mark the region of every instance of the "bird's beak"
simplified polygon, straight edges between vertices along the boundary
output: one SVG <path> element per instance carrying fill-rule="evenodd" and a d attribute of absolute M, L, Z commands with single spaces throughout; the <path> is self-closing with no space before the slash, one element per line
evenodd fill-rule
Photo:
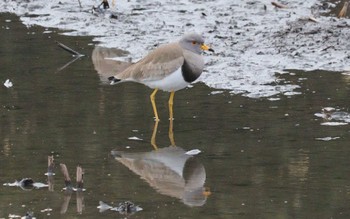
<path fill-rule="evenodd" d="M 210 188 L 205 188 L 202 194 L 206 197 L 210 196 L 212 194 L 210 190 Z"/>
<path fill-rule="evenodd" d="M 206 51 L 214 52 L 214 50 L 205 44 L 203 43 L 200 48 L 203 50 L 208 50 Z"/>

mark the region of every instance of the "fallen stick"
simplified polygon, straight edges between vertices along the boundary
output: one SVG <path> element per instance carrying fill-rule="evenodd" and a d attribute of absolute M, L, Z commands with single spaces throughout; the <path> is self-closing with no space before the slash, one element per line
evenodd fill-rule
<path fill-rule="evenodd" d="M 80 59 L 81 56 L 78 56 L 76 57 L 67 63 L 63 66 L 57 69 L 56 73 L 60 72 L 61 71 L 73 63 L 79 59 Z"/>
<path fill-rule="evenodd" d="M 82 190 L 83 188 L 83 177 L 84 171 L 81 166 L 77 166 L 76 175 L 77 190 Z"/>
<path fill-rule="evenodd" d="M 287 8 L 289 7 L 280 3 L 276 2 L 272 1 L 274 2 L 271 2 L 272 5 L 278 8 Z"/>
<path fill-rule="evenodd" d="M 68 170 L 65 164 L 60 164 L 61 169 L 63 176 L 64 174 L 64 179 L 65 185 L 67 190 L 72 190 L 71 180 L 69 175 Z"/>
<path fill-rule="evenodd" d="M 78 0 L 80 8 L 82 8 L 81 2 L 82 1 Z"/>
<path fill-rule="evenodd" d="M 48 170 L 47 174 L 50 175 L 54 175 L 54 160 L 53 156 L 48 156 Z"/>
<path fill-rule="evenodd" d="M 316 23 L 319 22 L 315 17 L 311 16 L 310 15 L 308 19 L 311 21 Z"/>
<path fill-rule="evenodd" d="M 54 191 L 54 187 L 53 176 L 55 175 L 54 170 L 54 159 L 53 155 L 49 156 L 48 157 L 48 171 L 46 175 L 47 175 L 48 179 L 47 180 L 48 186 L 49 191 Z"/>
<path fill-rule="evenodd" d="M 57 45 L 61 48 L 75 56 L 82 57 L 80 56 L 84 56 L 84 55 L 78 52 L 63 44 L 57 41 L 56 40 Z"/>
<path fill-rule="evenodd" d="M 341 18 L 346 16 L 349 3 L 350 2 L 345 2 L 341 10 L 338 15 L 338 18 Z"/>

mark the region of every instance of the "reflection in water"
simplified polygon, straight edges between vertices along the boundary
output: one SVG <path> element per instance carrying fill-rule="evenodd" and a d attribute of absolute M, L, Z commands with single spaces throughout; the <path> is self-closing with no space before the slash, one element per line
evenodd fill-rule
<path fill-rule="evenodd" d="M 111 59 L 125 56 L 127 53 L 124 51 L 119 49 L 113 48 L 108 48 L 102 47 L 96 46 L 98 47 L 95 47 L 92 53 L 92 61 L 94 65 L 95 70 L 97 71 L 101 81 L 107 83 L 109 83 L 108 77 L 116 75 L 121 72 L 133 63 L 129 60 L 130 61 L 122 61 Z"/>
<path fill-rule="evenodd" d="M 310 159 L 308 155 L 311 152 L 307 151 L 300 150 L 298 154 L 298 156 L 290 158 L 288 165 L 288 170 L 289 176 L 298 180 L 301 182 L 306 182 L 308 178 L 310 162 Z"/>
<path fill-rule="evenodd" d="M 49 186 L 48 185 L 44 183 L 38 182 L 34 182 L 34 180 L 30 178 L 24 178 L 19 181 L 16 180 L 14 183 L 6 183 L 2 184 L 5 186 L 16 187 L 22 188 L 20 189 L 28 191 L 35 189 L 45 188 Z"/>
<path fill-rule="evenodd" d="M 347 84 L 350 84 L 350 71 L 346 71 L 348 72 L 344 72 L 342 73 L 343 79 Z"/>
<path fill-rule="evenodd" d="M 333 107 L 323 107 L 321 113 L 315 113 L 314 115 L 316 116 L 324 119 L 324 122 L 320 124 L 322 125 L 335 126 L 343 125 L 346 125 L 350 123 L 350 114 L 347 112 L 341 111 L 341 109 L 337 109 Z"/>
<path fill-rule="evenodd" d="M 84 206 L 85 208 L 83 192 L 81 191 L 77 191 L 76 194 L 76 210 L 78 214 L 82 214 L 83 212 Z M 60 212 L 62 214 L 66 214 L 70 201 L 73 191 L 71 190 L 66 190 L 64 194 L 64 197 Z"/>
<path fill-rule="evenodd" d="M 60 213 L 64 215 L 67 211 L 71 197 L 72 193 L 76 191 L 76 209 L 78 214 L 82 214 L 85 205 L 84 204 L 84 200 L 83 191 L 86 191 L 83 187 L 83 176 L 84 172 L 81 166 L 77 166 L 76 173 L 76 181 L 77 185 L 76 188 L 73 187 L 71 181 L 68 171 L 68 170 L 65 164 L 60 164 L 61 169 L 63 176 L 64 174 L 65 183 L 66 187 L 64 188 L 65 192 L 64 197 L 64 201 L 63 201 Z"/>
<path fill-rule="evenodd" d="M 201 206 L 205 204 L 207 197 L 211 192 L 206 191 L 204 186 L 206 178 L 206 174 L 204 166 L 194 157 L 190 155 L 187 155 L 185 150 L 174 145 L 167 147 L 158 149 L 155 143 L 155 133 L 157 133 L 158 122 L 156 122 L 154 128 L 152 139 L 152 144 L 155 149 L 149 152 L 132 153 L 115 150 L 111 152 L 115 159 L 124 165 L 147 182 L 152 187 L 156 189 L 159 193 L 180 199 L 185 204 L 189 206 Z M 173 139 L 172 126 L 172 120 L 170 120 L 170 124 L 169 135 L 171 143 L 175 143 Z"/>

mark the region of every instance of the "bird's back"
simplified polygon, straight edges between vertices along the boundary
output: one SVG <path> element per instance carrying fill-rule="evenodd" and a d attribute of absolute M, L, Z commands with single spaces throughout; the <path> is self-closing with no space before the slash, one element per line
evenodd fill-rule
<path fill-rule="evenodd" d="M 183 51 L 178 43 L 169 43 L 171 44 L 166 44 L 159 47 L 150 53 L 145 57 L 131 66 L 129 67 L 115 77 L 121 80 L 131 80 L 135 81 L 154 80 L 158 80 L 163 78 L 174 72 L 179 69 L 183 65 L 184 61 Z"/>

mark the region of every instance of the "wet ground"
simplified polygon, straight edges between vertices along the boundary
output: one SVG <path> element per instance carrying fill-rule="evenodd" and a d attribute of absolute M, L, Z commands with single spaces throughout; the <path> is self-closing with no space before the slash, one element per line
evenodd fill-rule
<path fill-rule="evenodd" d="M 296 86 L 291 95 L 277 95 L 264 98 L 252 98 L 232 94 L 230 90 L 213 89 L 200 81 L 190 88 L 177 92 L 175 96 L 173 130 L 174 138 L 169 138 L 169 126 L 167 106 L 168 93 L 159 93 L 157 101 L 161 120 L 155 133 L 155 141 L 160 153 L 154 151 L 151 138 L 155 127 L 149 96 L 151 90 L 143 85 L 128 83 L 112 86 L 107 85 L 95 59 L 97 50 L 91 37 L 74 37 L 58 35 L 58 30 L 34 26 L 27 28 L 13 15 L 0 14 L 0 68 L 2 84 L 8 79 L 13 83 L 13 87 L 0 86 L 1 121 L 0 126 L 1 149 L 0 158 L 0 219 L 32 212 L 38 218 L 123 218 L 127 216 L 108 210 L 100 213 L 98 208 L 100 200 L 114 207 L 125 201 L 130 201 L 144 209 L 127 217 L 137 218 L 349 218 L 350 188 L 349 163 L 349 102 L 350 78 L 340 72 L 288 70 L 288 73 L 274 75 L 279 83 L 271 84 L 275 90 L 283 89 L 283 84 Z M 29 190 L 2 185 L 28 177 L 38 182 L 46 183 L 47 155 L 54 155 L 56 166 L 52 190 L 45 188 Z M 79 164 L 85 169 L 84 184 L 86 191 L 81 194 L 65 194 L 63 177 L 58 168 L 59 163 L 66 163 L 74 181 L 75 167 Z M 57 39 L 87 56 L 60 70 L 58 70 L 73 58 L 54 43 Z M 197 149 L 202 153 L 186 156 L 185 151 Z M 123 51 L 109 50 L 105 53 L 118 53 Z M 173 140 L 177 147 L 170 146 Z M 327 107 L 335 108 L 328 112 Z"/>
<path fill-rule="evenodd" d="M 343 2 L 334 0 L 326 1 L 309 0 L 309 1 L 300 0 L 280 1 L 288 7 L 281 9 L 272 5 L 270 0 L 241 0 L 237 1 L 223 0 L 192 0 L 165 1 L 143 0 L 120 0 L 105 14 L 91 14 L 91 8 L 101 2 L 94 0 L 84 0 L 80 9 L 78 0 L 53 0 L 49 2 L 43 0 L 23 1 L 3 0 L 0 4 L 0 11 L 16 13 L 26 26 L 39 25 L 44 27 L 59 28 L 61 34 L 77 36 L 93 36 L 93 40 L 103 46 L 111 48 L 115 47 L 131 53 L 124 55 L 137 60 L 158 45 L 177 40 L 185 33 L 194 31 L 203 34 L 207 43 L 215 49 L 216 53 L 205 57 L 207 64 L 206 70 L 199 80 L 212 88 L 227 90 L 234 94 L 240 94 L 254 98 L 273 96 L 277 94 L 290 95 L 299 87 L 288 83 L 280 83 L 277 91 L 274 85 L 278 81 L 275 72 L 283 73 L 285 69 L 323 70 L 340 71 L 349 70 L 349 52 L 350 44 L 348 38 L 350 34 L 349 28 L 350 24 L 349 19 L 339 19 L 335 16 L 340 10 Z M 117 18 L 109 18 L 110 12 L 114 13 Z M 310 16 L 314 17 L 317 22 L 310 21 Z"/>

